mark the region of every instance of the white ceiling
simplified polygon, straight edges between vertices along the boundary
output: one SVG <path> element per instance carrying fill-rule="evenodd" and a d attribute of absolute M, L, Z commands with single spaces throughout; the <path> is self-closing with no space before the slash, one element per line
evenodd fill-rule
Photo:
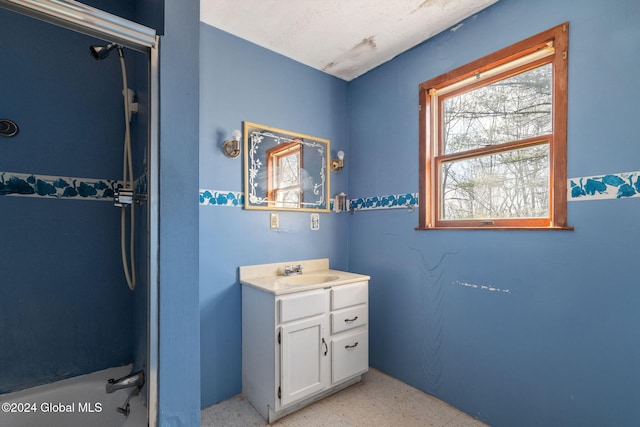
<path fill-rule="evenodd" d="M 484 9 L 499 0 L 201 0 L 201 21 L 246 40 L 344 80 L 349 81 L 386 62 L 403 52 Z"/>

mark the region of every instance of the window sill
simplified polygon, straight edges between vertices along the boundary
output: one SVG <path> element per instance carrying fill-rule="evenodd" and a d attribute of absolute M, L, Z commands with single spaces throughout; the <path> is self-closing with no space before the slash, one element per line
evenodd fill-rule
<path fill-rule="evenodd" d="M 526 230 L 549 231 L 573 231 L 574 227 L 570 226 L 554 227 L 528 226 L 530 227 L 522 226 L 521 227 L 515 226 L 511 227 L 505 226 L 484 226 L 470 227 L 472 226 L 448 227 L 445 226 L 441 227 L 416 227 L 415 230 L 418 231 L 449 230 Z"/>

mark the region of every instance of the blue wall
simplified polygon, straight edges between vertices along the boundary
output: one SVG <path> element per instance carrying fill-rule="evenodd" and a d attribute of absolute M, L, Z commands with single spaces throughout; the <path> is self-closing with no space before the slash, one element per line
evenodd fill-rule
<path fill-rule="evenodd" d="M 146 318 L 136 323 L 134 306 L 137 294 L 146 293 L 144 285 L 135 295 L 128 290 L 121 267 L 119 235 L 120 211 L 107 201 L 8 196 L 0 196 L 2 224 L 0 279 L 0 364 L 4 367 L 0 376 L 0 393 L 133 362 L 137 341 L 142 340 L 137 364 L 144 364 L 146 335 Z M 21 128 L 17 137 L 0 140 L 0 172 L 8 172 L 80 178 L 121 179 L 124 130 L 121 73 L 117 56 L 98 62 L 89 55 L 88 46 L 101 41 L 0 9 L 0 54 L 8 63 L 0 69 L 3 90 L 0 99 L 0 117 L 15 120 Z M 126 52 L 131 87 L 146 86 L 146 76 L 134 79 L 141 54 Z M 135 135 L 137 176 L 142 173 L 142 158 L 146 145 L 146 137 L 144 131 Z M 130 3 L 109 3 L 121 15 L 130 14 Z M 143 216 L 142 209 L 138 207 L 138 218 Z M 145 229 L 142 221 L 137 230 Z"/>
<path fill-rule="evenodd" d="M 243 191 L 242 156 L 232 159 L 225 157 L 221 150 L 222 142 L 230 136 L 232 129 L 242 129 L 242 121 L 249 121 L 331 140 L 332 156 L 339 150 L 345 150 L 347 165 L 349 160 L 347 116 L 347 83 L 295 62 L 209 26 L 201 23 L 200 92 L 200 190 Z M 348 265 L 347 250 L 347 214 L 324 213 L 320 215 L 320 231 L 310 231 L 310 214 L 306 212 L 280 212 L 280 230 L 269 229 L 269 211 L 250 211 L 235 207 L 204 205 L 200 205 L 200 298 L 202 407 L 207 406 L 241 392 L 241 304 L 238 266 L 245 265 L 328 257 L 333 268 L 346 269 Z M 348 166 L 338 174 L 331 172 L 331 195 L 348 189 Z"/>
<path fill-rule="evenodd" d="M 568 202 L 568 218 L 575 231 L 415 231 L 418 215 L 404 210 L 360 212 L 349 218 L 349 269 L 370 274 L 370 364 L 495 426 L 574 426 L 635 425 L 639 398 L 640 316 L 637 261 L 639 199 Z M 568 176 L 579 177 L 639 170 L 640 146 L 637 142 L 638 99 L 640 87 L 637 83 L 640 5 L 634 0 L 576 2 L 569 0 L 502 0 L 490 8 L 357 79 L 349 84 L 350 162 L 349 193 L 356 198 L 418 191 L 418 84 L 565 21 L 570 21 L 568 144 Z"/>
<path fill-rule="evenodd" d="M 325 214 L 321 218 L 321 232 L 308 231 L 308 213 L 281 213 L 281 231 L 268 230 L 268 212 L 200 205 L 201 404 L 205 406 L 240 392 L 240 297 L 236 267 L 241 265 L 329 255 L 334 267 L 370 274 L 370 364 L 495 426 L 600 425 L 633 425 L 640 373 L 635 367 L 640 353 L 637 274 L 634 270 L 634 254 L 640 235 L 637 219 L 639 198 L 569 201 L 568 218 L 575 231 L 415 231 L 418 211 L 376 210 L 348 215 Z M 639 6 L 631 0 L 617 2 L 615 9 L 606 1 L 543 0 L 534 4 L 523 0 L 504 0 L 348 84 L 326 76 L 208 26 L 201 24 L 200 190 L 243 191 L 241 159 L 226 159 L 219 150 L 222 142 L 244 119 L 331 139 L 333 150 L 345 149 L 347 168 L 339 175 L 332 174 L 332 194 L 346 189 L 351 198 L 415 193 L 418 186 L 418 87 L 419 83 L 561 23 L 570 20 L 568 176 L 577 177 L 637 171 L 640 147 L 635 141 L 636 101 L 640 91 L 634 77 L 640 61 L 633 53 L 640 39 Z"/>
<path fill-rule="evenodd" d="M 198 168 L 199 46 L 199 0 L 166 2 L 164 6 L 164 35 L 161 40 L 160 87 L 160 145 L 159 258 L 159 373 L 159 426 L 198 426 L 200 422 L 200 384 L 199 365 L 200 358 L 198 294 L 198 207 L 196 203 L 198 195 Z"/>

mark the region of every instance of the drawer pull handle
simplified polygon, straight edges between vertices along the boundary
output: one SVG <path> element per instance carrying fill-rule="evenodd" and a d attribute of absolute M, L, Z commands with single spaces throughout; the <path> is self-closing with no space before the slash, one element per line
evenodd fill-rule
<path fill-rule="evenodd" d="M 346 319 L 343 321 L 348 322 L 352 322 L 357 320 L 358 318 L 358 316 L 353 317 L 355 318 L 350 319 Z"/>
<path fill-rule="evenodd" d="M 324 354 L 326 356 L 328 352 L 328 346 L 324 338 L 322 338 L 322 343 L 324 346 L 325 347 Z"/>
<path fill-rule="evenodd" d="M 356 343 L 352 345 L 345 345 L 345 349 L 349 349 L 354 348 L 358 345 L 358 342 L 354 342 Z"/>

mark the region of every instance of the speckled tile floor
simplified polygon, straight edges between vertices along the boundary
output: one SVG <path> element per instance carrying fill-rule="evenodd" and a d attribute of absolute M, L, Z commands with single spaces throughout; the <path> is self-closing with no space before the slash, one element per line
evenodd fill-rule
<path fill-rule="evenodd" d="M 363 377 L 361 382 L 274 422 L 272 426 L 285 427 L 441 427 L 486 427 L 487 425 L 428 395 L 393 378 L 375 369 L 371 368 Z M 227 400 L 203 409 L 201 413 L 201 426 L 210 427 L 230 427 L 269 426 L 242 394 Z"/>

